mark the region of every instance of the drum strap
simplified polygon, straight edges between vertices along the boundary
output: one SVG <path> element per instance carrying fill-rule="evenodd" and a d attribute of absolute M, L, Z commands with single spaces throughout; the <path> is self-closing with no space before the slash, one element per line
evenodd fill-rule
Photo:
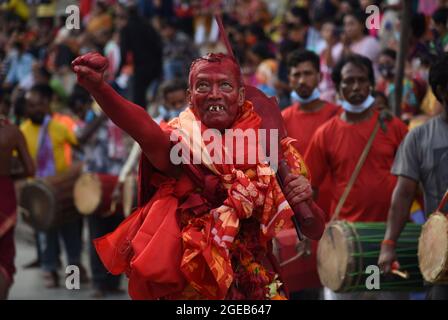
<path fill-rule="evenodd" d="M 361 170 L 364 164 L 373 143 L 375 137 L 381 125 L 381 117 L 379 117 L 377 122 L 362 153 L 355 168 L 345 189 L 338 203 L 334 213 L 329 223 L 330 225 L 334 221 L 338 219 L 341 210 Z"/>

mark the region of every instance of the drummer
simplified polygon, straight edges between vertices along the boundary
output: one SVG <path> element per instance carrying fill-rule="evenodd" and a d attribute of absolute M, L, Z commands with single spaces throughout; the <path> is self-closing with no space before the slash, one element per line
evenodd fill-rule
<path fill-rule="evenodd" d="M 28 143 L 29 150 L 37 165 L 37 177 L 45 177 L 62 173 L 69 169 L 65 148 L 69 145 L 78 149 L 89 140 L 105 117 L 100 117 L 91 122 L 81 130 L 77 130 L 76 134 L 53 117 L 50 106 L 53 95 L 52 89 L 48 85 L 36 84 L 26 93 L 26 111 L 29 119 L 20 126 Z M 67 255 L 68 264 L 80 267 L 80 279 L 82 284 L 87 281 L 87 273 L 80 261 L 81 250 L 82 220 L 79 219 L 47 232 L 38 232 L 38 248 L 41 254 L 41 265 L 46 288 L 59 287 L 59 276 L 57 271 L 59 264 L 59 235 L 63 238 Z"/>
<path fill-rule="evenodd" d="M 85 171 L 93 173 L 109 174 L 117 177 L 126 160 L 129 150 L 129 144 L 122 131 L 109 120 L 104 115 L 99 108 L 95 110 L 91 107 L 93 102 L 89 93 L 77 85 L 70 99 L 70 106 L 75 114 L 83 121 L 86 127 L 96 122 L 98 124 L 96 129 L 92 136 L 88 139 L 83 147 L 83 160 L 85 164 Z M 120 293 L 120 276 L 114 276 L 105 269 L 93 247 L 93 239 L 103 236 L 112 231 L 123 221 L 124 217 L 122 212 L 112 213 L 108 211 L 87 216 L 89 231 L 89 258 L 94 290 L 92 297 L 97 298 L 101 298 L 107 295 Z"/>
<path fill-rule="evenodd" d="M 66 144 L 74 145 L 78 145 L 78 138 L 64 126 L 53 119 L 51 113 L 50 106 L 53 95 L 53 90 L 47 85 L 39 84 L 34 86 L 26 93 L 26 111 L 28 119 L 22 123 L 20 128 L 24 135 L 28 145 L 28 149 L 35 162 L 36 168 L 36 176 L 42 178 L 59 174 L 67 171 L 69 167 L 66 160 L 65 151 Z M 41 253 L 41 267 L 43 271 L 44 284 L 48 288 L 54 288 L 59 286 L 59 276 L 58 272 L 59 264 L 59 237 L 62 237 L 67 255 L 67 260 L 69 265 L 75 265 L 81 267 L 82 277 L 84 279 L 84 270 L 81 266 L 81 218 L 72 222 L 67 223 L 59 227 L 44 232 L 38 231 L 38 248 Z"/>
<path fill-rule="evenodd" d="M 344 58 L 336 65 L 333 71 L 332 78 L 335 84 L 343 110 L 340 116 L 333 117 L 318 129 L 312 138 L 305 156 L 306 163 L 320 164 L 310 167 L 313 188 L 318 190 L 327 175 L 331 177 L 333 188 L 331 203 L 331 212 L 333 213 L 350 179 L 353 172 L 379 117 L 379 113 L 374 106 L 374 99 L 371 94 L 375 85 L 373 68 L 370 59 L 360 55 L 352 55 Z M 407 127 L 397 117 L 393 117 L 384 123 L 386 130 L 380 129 L 375 137 L 373 144 L 361 171 L 350 192 L 338 218 L 352 222 L 381 222 L 386 220 L 391 194 L 397 179 L 389 172 L 399 145 L 407 132 Z M 326 290 L 329 295 L 334 295 Z"/>
<path fill-rule="evenodd" d="M 16 150 L 23 165 L 24 171 L 20 176 L 25 177 L 34 175 L 34 168 L 33 161 L 27 149 L 25 138 L 19 129 L 8 121 L 9 108 L 9 104 L 4 94 L 0 91 L 0 300 L 6 299 L 9 289 L 12 284 L 15 271 L 14 260 L 15 253 L 14 238 L 14 229 L 16 221 L 16 198 L 14 186 L 12 178 L 19 178 L 19 176 L 12 176 L 10 167 L 14 149 Z"/>
<path fill-rule="evenodd" d="M 398 181 L 393 193 L 391 206 L 389 212 L 387 228 L 382 246 L 378 264 L 384 272 L 390 272 L 392 263 L 397 259 L 395 245 L 405 224 L 409 219 L 411 205 L 421 182 L 423 189 L 426 216 L 434 212 L 441 201 L 448 187 L 448 55 L 447 53 L 431 66 L 429 74 L 429 82 L 437 100 L 444 106 L 442 114 L 432 119 L 426 123 L 414 129 L 407 135 L 399 149 L 392 168 L 392 174 L 398 176 Z M 427 299 L 448 299 L 448 285 L 434 285 L 428 290 Z M 448 206 L 442 209 L 447 213 Z"/>

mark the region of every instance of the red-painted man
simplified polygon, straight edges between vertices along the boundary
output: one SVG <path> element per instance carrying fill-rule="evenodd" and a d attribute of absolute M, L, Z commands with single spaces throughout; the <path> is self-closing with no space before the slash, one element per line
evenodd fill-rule
<path fill-rule="evenodd" d="M 112 233 L 96 241 L 96 248 L 109 271 L 114 274 L 126 272 L 129 278 L 129 293 L 133 299 L 267 299 L 280 297 L 274 262 L 271 252 L 271 239 L 281 229 L 291 225 L 292 207 L 306 201 L 315 217 L 313 225 L 302 226 L 303 234 L 319 238 L 323 231 L 324 223 L 323 212 L 311 201 L 312 191 L 306 176 L 307 170 L 299 154 L 291 145 L 291 139 L 283 139 L 280 146 L 292 171 L 283 182 L 283 192 L 276 179 L 275 173 L 262 156 L 256 156 L 254 161 L 250 161 L 252 154 L 262 154 L 259 140 L 245 143 L 240 149 L 230 151 L 224 141 L 228 133 L 255 131 L 261 128 L 262 119 L 254 110 L 253 104 L 246 99 L 239 66 L 232 57 L 221 54 L 210 54 L 193 62 L 190 70 L 188 96 L 189 108 L 165 126 L 161 127 L 141 108 L 120 97 L 103 80 L 103 72 L 107 66 L 107 60 L 99 54 L 89 53 L 73 61 L 73 69 L 78 77 L 78 82 L 90 92 L 109 117 L 140 144 L 144 155 L 140 167 L 140 207 Z M 183 162 L 179 165 L 173 164 L 173 145 L 187 150 L 182 156 L 200 161 Z M 200 140 L 193 140 L 191 144 L 184 137 L 193 137 L 198 129 Z M 214 132 L 216 139 L 207 140 L 205 136 Z M 221 162 L 215 155 L 222 151 Z M 212 140 L 214 145 L 214 152 L 209 149 Z M 183 135 L 183 139 L 172 139 Z"/>

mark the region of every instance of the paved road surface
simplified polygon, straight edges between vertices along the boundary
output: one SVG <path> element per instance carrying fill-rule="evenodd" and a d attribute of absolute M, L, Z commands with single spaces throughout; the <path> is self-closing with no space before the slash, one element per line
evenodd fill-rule
<path fill-rule="evenodd" d="M 65 281 L 61 281 L 65 278 L 65 256 L 62 257 L 64 268 L 60 270 L 61 287 L 54 289 L 48 289 L 44 287 L 40 269 L 24 269 L 23 266 L 36 258 L 36 253 L 33 241 L 33 234 L 31 228 L 19 220 L 16 230 L 16 258 L 15 262 L 17 270 L 15 277 L 15 282 L 10 290 L 9 299 L 14 300 L 22 299 L 41 300 L 82 300 L 93 299 L 92 296 L 93 291 L 90 283 L 86 284 L 81 284 L 80 290 L 68 290 L 65 286 Z M 105 297 L 104 299 L 118 299 L 122 300 L 129 299 L 126 289 L 127 284 L 124 278 L 121 286 L 124 290 L 123 294 Z M 87 250 L 84 249 L 82 260 L 83 266 L 88 266 L 88 261 Z M 85 230 L 84 235 L 87 235 L 87 230 Z M 84 248 L 87 248 L 86 243 L 84 243 Z M 85 242 L 88 240 L 84 239 Z"/>

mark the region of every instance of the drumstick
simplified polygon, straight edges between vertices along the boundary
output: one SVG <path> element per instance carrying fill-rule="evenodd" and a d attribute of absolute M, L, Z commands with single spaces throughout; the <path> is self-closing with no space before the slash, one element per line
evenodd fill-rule
<path fill-rule="evenodd" d="M 116 202 L 115 200 L 111 202 L 110 212 L 113 213 L 115 212 L 117 203 Z"/>
<path fill-rule="evenodd" d="M 391 270 L 391 273 L 400 277 L 404 279 L 409 279 L 409 273 L 406 271 L 402 272 L 404 271 L 395 270 Z"/>

